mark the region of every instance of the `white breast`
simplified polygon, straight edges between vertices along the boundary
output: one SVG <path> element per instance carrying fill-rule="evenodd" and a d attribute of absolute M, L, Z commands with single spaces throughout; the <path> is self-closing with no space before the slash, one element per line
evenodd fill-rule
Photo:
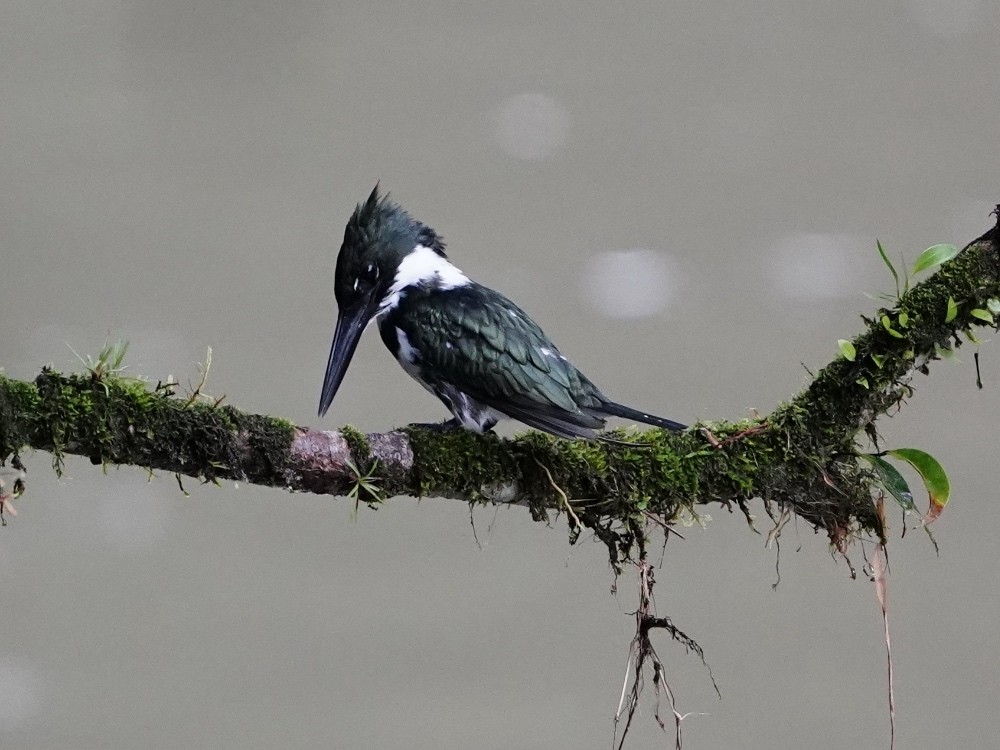
<path fill-rule="evenodd" d="M 462 271 L 429 247 L 418 245 L 399 263 L 393 282 L 378 308 L 375 316 L 382 316 L 396 308 L 408 287 L 429 286 L 444 290 L 451 289 L 469 284 L 470 280 Z"/>

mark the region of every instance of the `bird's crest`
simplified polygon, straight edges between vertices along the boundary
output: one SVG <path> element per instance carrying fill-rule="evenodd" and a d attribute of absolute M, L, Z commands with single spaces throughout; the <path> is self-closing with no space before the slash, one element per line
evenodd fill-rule
<path fill-rule="evenodd" d="M 380 186 L 378 182 L 366 201 L 358 204 L 346 227 L 345 236 L 345 243 L 360 246 L 370 245 L 380 239 L 407 237 L 412 236 L 417 244 L 423 245 L 433 250 L 442 257 L 446 257 L 444 240 L 433 229 L 415 220 L 400 206 L 392 201 L 389 193 L 380 194 Z"/>

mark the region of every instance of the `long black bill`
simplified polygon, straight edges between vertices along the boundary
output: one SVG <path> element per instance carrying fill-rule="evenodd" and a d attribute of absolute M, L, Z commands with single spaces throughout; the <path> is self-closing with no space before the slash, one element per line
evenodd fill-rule
<path fill-rule="evenodd" d="M 341 311 L 338 317 L 322 389 L 318 414 L 321 417 L 325 415 L 329 408 L 343 379 L 358 344 L 362 333 L 373 313 L 371 304 L 360 304 L 350 309 Z"/>

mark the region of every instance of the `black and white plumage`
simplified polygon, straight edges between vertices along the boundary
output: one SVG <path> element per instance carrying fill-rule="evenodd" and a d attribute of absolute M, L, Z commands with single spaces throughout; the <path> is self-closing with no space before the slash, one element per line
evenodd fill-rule
<path fill-rule="evenodd" d="M 319 416 L 325 415 L 339 387 L 365 325 L 375 317 L 383 341 L 406 372 L 445 403 L 459 425 L 477 431 L 488 431 L 502 418 L 508 417 L 560 437 L 594 439 L 609 417 L 621 417 L 672 430 L 682 430 L 685 426 L 611 401 L 561 353 L 541 329 L 522 309 L 498 292 L 474 282 L 447 260 L 442 239 L 430 228 L 414 220 L 398 206 L 379 195 L 377 186 L 365 203 L 359 205 L 347 225 L 336 268 L 335 291 L 339 314 L 320 401 Z"/>

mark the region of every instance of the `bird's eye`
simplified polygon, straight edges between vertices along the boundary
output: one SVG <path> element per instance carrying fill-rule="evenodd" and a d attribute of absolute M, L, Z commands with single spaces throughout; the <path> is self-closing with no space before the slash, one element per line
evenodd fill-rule
<path fill-rule="evenodd" d="M 369 288 L 374 286 L 378 278 L 379 274 L 378 266 L 373 263 L 369 263 L 359 271 L 355 279 L 353 286 L 355 292 L 359 291 L 363 288 Z"/>
<path fill-rule="evenodd" d="M 359 268 L 354 276 L 353 289 L 355 293 L 367 292 L 375 287 L 379 276 L 379 267 L 374 262 L 370 262 L 366 265 Z"/>

